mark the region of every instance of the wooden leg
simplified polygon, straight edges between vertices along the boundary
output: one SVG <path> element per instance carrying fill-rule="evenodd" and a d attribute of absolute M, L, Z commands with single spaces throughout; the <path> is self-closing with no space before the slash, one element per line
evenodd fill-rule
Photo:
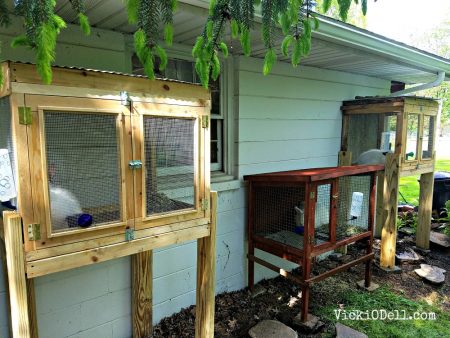
<path fill-rule="evenodd" d="M 434 184 L 434 173 L 432 172 L 430 173 L 422 174 L 420 178 L 419 210 L 418 215 L 417 223 L 416 240 L 416 246 L 423 249 L 429 249 L 429 243 L 431 223 L 432 207 L 432 200 Z"/>
<path fill-rule="evenodd" d="M 377 238 L 381 238 L 383 223 L 383 198 L 385 195 L 385 187 L 384 171 L 382 171 L 378 173 L 377 178 L 377 184 L 376 207 L 376 216 L 375 223 L 376 221 L 374 235 Z"/>
<path fill-rule="evenodd" d="M 370 287 L 372 274 L 372 259 L 369 260 L 365 262 L 365 286 L 366 288 Z M 370 240 L 367 241 L 367 246 L 366 253 L 368 254 L 372 253 L 372 241 Z"/>
<path fill-rule="evenodd" d="M 340 151 L 338 154 L 338 166 L 348 166 L 352 165 L 352 152 L 350 151 Z M 335 252 L 340 253 L 344 255 L 346 255 L 348 251 L 348 249 L 347 245 L 345 245 L 336 249 L 335 248 Z M 345 187 L 344 190 L 346 190 Z"/>
<path fill-rule="evenodd" d="M 309 284 L 302 287 L 301 308 L 301 321 L 305 323 L 308 319 L 309 299 L 310 288 Z M 310 278 L 311 266 L 311 261 L 308 257 L 303 260 L 303 271 L 302 275 L 304 281 L 305 281 Z"/>
<path fill-rule="evenodd" d="M 34 283 L 34 279 L 26 279 L 27 285 L 28 309 L 29 321 L 31 338 L 38 338 L 38 327 L 36 309 L 35 292 Z"/>
<path fill-rule="evenodd" d="M 217 207 L 217 192 L 211 192 L 211 229 L 210 236 L 199 239 L 197 243 L 197 279 L 196 302 L 196 310 L 195 333 L 195 338 L 209 338 L 214 336 L 214 324 L 215 302 L 215 262 Z"/>
<path fill-rule="evenodd" d="M 149 338 L 153 336 L 152 331 L 152 269 L 152 251 L 143 252 L 132 255 L 132 310 L 133 332 L 133 338 Z"/>
<path fill-rule="evenodd" d="M 399 178 L 399 155 L 390 153 L 386 155 L 385 176 L 385 183 L 386 185 L 385 194 L 383 198 L 383 222 L 381 244 L 380 264 L 381 268 L 394 269 L 395 267 L 396 240 L 397 234 L 396 224 L 397 218 L 398 190 Z"/>
<path fill-rule="evenodd" d="M 248 259 L 248 286 L 251 292 L 254 288 L 254 268 L 255 264 L 253 260 L 252 259 Z M 249 239 L 248 242 L 248 256 L 254 256 L 254 246 L 251 239 Z"/>
<path fill-rule="evenodd" d="M 14 338 L 27 338 L 32 337 L 30 329 L 30 323 L 28 309 L 27 284 L 25 270 L 25 263 L 22 238 L 22 225 L 20 216 L 14 212 L 4 212 L 3 215 L 5 242 L 7 268 L 11 315 L 11 325 Z"/>

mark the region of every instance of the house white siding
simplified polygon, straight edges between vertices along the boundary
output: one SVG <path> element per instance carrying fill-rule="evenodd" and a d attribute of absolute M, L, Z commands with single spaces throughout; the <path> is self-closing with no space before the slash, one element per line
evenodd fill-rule
<path fill-rule="evenodd" d="M 389 93 L 389 81 L 350 74 L 303 67 L 294 68 L 286 64 L 277 64 L 269 76 L 261 75 L 262 60 L 247 58 L 236 58 L 234 73 L 234 119 L 234 163 L 236 177 L 241 180 L 243 175 L 263 172 L 336 165 L 340 144 L 341 116 L 339 108 L 342 101 L 360 95 L 381 95 Z M 131 271 L 129 258 L 122 258 L 108 262 L 36 278 L 35 282 L 39 333 L 41 338 L 80 337 L 107 337 L 122 338 L 131 337 Z M 213 189 L 219 189 L 216 270 L 217 281 L 216 288 L 217 293 L 241 289 L 246 286 L 246 184 L 235 182 L 231 184 L 213 184 Z M 191 242 L 155 250 L 153 266 L 153 289 L 154 322 L 195 303 L 196 263 L 196 242 Z M 95 32 L 88 41 L 72 29 L 62 37 L 63 41 L 58 50 L 58 64 L 121 71 L 130 71 L 130 55 L 125 47 L 125 38 L 121 34 L 103 31 Z M 0 281 L 0 337 L 9 337 L 7 301 L 4 284 Z M 32 62 L 33 58 L 28 52 L 12 50 L 4 45 L 1 58 Z M 258 267 L 256 279 L 274 276 L 266 270 Z M 0 30 L 0 36 L 7 46 L 8 41 Z"/>

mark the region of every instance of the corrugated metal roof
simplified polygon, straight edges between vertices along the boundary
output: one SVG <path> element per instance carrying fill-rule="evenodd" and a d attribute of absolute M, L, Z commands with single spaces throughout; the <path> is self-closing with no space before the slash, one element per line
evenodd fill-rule
<path fill-rule="evenodd" d="M 370 76 L 383 79 L 399 81 L 410 84 L 427 82 L 435 80 L 438 71 L 446 70 L 448 74 L 446 78 L 450 80 L 450 61 L 401 43 L 350 25 L 325 17 L 320 17 L 321 25 L 318 31 L 314 33 L 311 53 L 301 61 L 301 65 L 309 66 Z M 208 13 L 206 9 L 207 1 L 189 1 L 185 0 L 180 3 L 174 17 L 174 42 L 185 45 L 192 46 L 196 38 L 202 31 Z M 93 27 L 131 34 L 135 31 L 136 27 L 128 23 L 125 8 L 122 0 L 86 0 L 87 14 Z M 56 12 L 68 22 L 76 24 L 77 19 L 69 0 L 57 0 Z M 265 49 L 261 41 L 260 32 L 256 29 L 252 34 L 253 49 L 252 56 L 260 58 L 264 57 Z M 393 47 L 394 52 L 390 54 L 382 52 L 375 47 L 370 47 L 368 42 L 383 43 Z M 232 53 L 240 53 L 240 46 L 238 42 L 233 42 Z M 336 35 L 344 33 L 356 38 L 351 42 L 341 36 Z M 291 62 L 280 54 L 278 59 L 284 62 Z M 426 64 L 427 60 L 434 61 L 433 66 Z M 417 61 L 412 62 L 412 56 L 418 56 Z M 189 5 L 184 2 L 196 4 L 203 7 Z M 363 43 L 356 43 L 359 38 Z M 280 34 L 279 44 L 282 38 Z"/>

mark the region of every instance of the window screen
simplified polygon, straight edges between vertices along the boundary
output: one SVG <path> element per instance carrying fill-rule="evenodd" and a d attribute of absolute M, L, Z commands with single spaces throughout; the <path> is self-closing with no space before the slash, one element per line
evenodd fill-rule
<path fill-rule="evenodd" d="M 406 142 L 407 140 L 405 158 L 407 160 L 417 160 L 417 148 L 419 128 L 419 114 L 407 114 L 407 135 Z"/>
<path fill-rule="evenodd" d="M 433 148 L 434 132 L 434 119 L 436 119 L 432 116 L 425 115 L 424 118 L 423 139 L 422 137 L 422 158 L 425 159 L 431 159 L 432 157 Z"/>
<path fill-rule="evenodd" d="M 144 116 L 144 131 L 146 174 L 146 200 L 147 216 L 181 210 L 194 208 L 195 204 L 195 141 L 194 137 L 195 119 L 169 118 Z"/>
<path fill-rule="evenodd" d="M 121 221 L 120 200 L 120 184 L 121 180 L 119 172 L 119 147 L 117 138 L 116 115 L 108 114 L 78 113 L 46 111 L 44 116 L 47 167 L 48 173 L 52 230 L 56 232 L 103 224 Z"/>

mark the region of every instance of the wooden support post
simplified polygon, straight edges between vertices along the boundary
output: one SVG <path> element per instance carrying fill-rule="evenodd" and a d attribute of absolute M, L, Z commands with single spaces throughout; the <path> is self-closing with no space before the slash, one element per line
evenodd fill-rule
<path fill-rule="evenodd" d="M 18 213 L 5 211 L 3 214 L 4 229 L 7 269 L 11 314 L 12 337 L 17 338 L 27 338 L 31 337 L 29 314 L 28 309 L 27 286 L 25 270 L 25 264 L 22 238 L 22 225 L 21 218 Z"/>
<path fill-rule="evenodd" d="M 395 269 L 395 263 L 396 243 L 397 231 L 396 227 L 397 219 L 398 192 L 399 178 L 399 155 L 397 154 L 388 153 L 386 156 L 385 175 L 385 183 L 386 187 L 383 199 L 383 223 L 381 241 L 381 246 L 380 267 L 387 269 Z"/>
<path fill-rule="evenodd" d="M 195 333 L 195 338 L 209 338 L 214 336 L 215 293 L 215 267 L 216 257 L 215 253 L 216 249 L 216 234 L 217 212 L 217 192 L 211 192 L 211 231 L 210 236 L 198 239 L 197 246 L 197 278 L 196 301 L 196 310 Z"/>
<path fill-rule="evenodd" d="M 35 296 L 34 279 L 27 279 L 26 282 L 27 291 L 28 307 L 29 325 L 31 338 L 38 338 L 38 326 L 36 308 L 36 300 Z"/>
<path fill-rule="evenodd" d="M 429 249 L 429 243 L 431 222 L 432 208 L 432 200 L 434 184 L 434 172 L 421 174 L 420 181 L 419 208 L 417 222 L 416 241 L 416 246 L 423 249 Z"/>
<path fill-rule="evenodd" d="M 338 155 L 338 166 L 350 166 L 352 163 L 352 152 L 350 151 L 340 151 Z M 346 255 L 344 254 L 347 254 L 347 245 L 342 246 L 342 247 L 335 249 L 335 253 L 336 252 Z"/>
<path fill-rule="evenodd" d="M 377 175 L 377 186 L 376 201 L 376 205 L 375 226 L 374 237 L 381 238 L 383 223 L 383 199 L 386 194 L 386 187 L 387 189 L 385 178 L 385 171 L 380 171 Z"/>
<path fill-rule="evenodd" d="M 149 338 L 153 336 L 152 327 L 152 258 L 152 251 L 146 251 L 132 255 L 132 304 L 133 338 Z"/>

